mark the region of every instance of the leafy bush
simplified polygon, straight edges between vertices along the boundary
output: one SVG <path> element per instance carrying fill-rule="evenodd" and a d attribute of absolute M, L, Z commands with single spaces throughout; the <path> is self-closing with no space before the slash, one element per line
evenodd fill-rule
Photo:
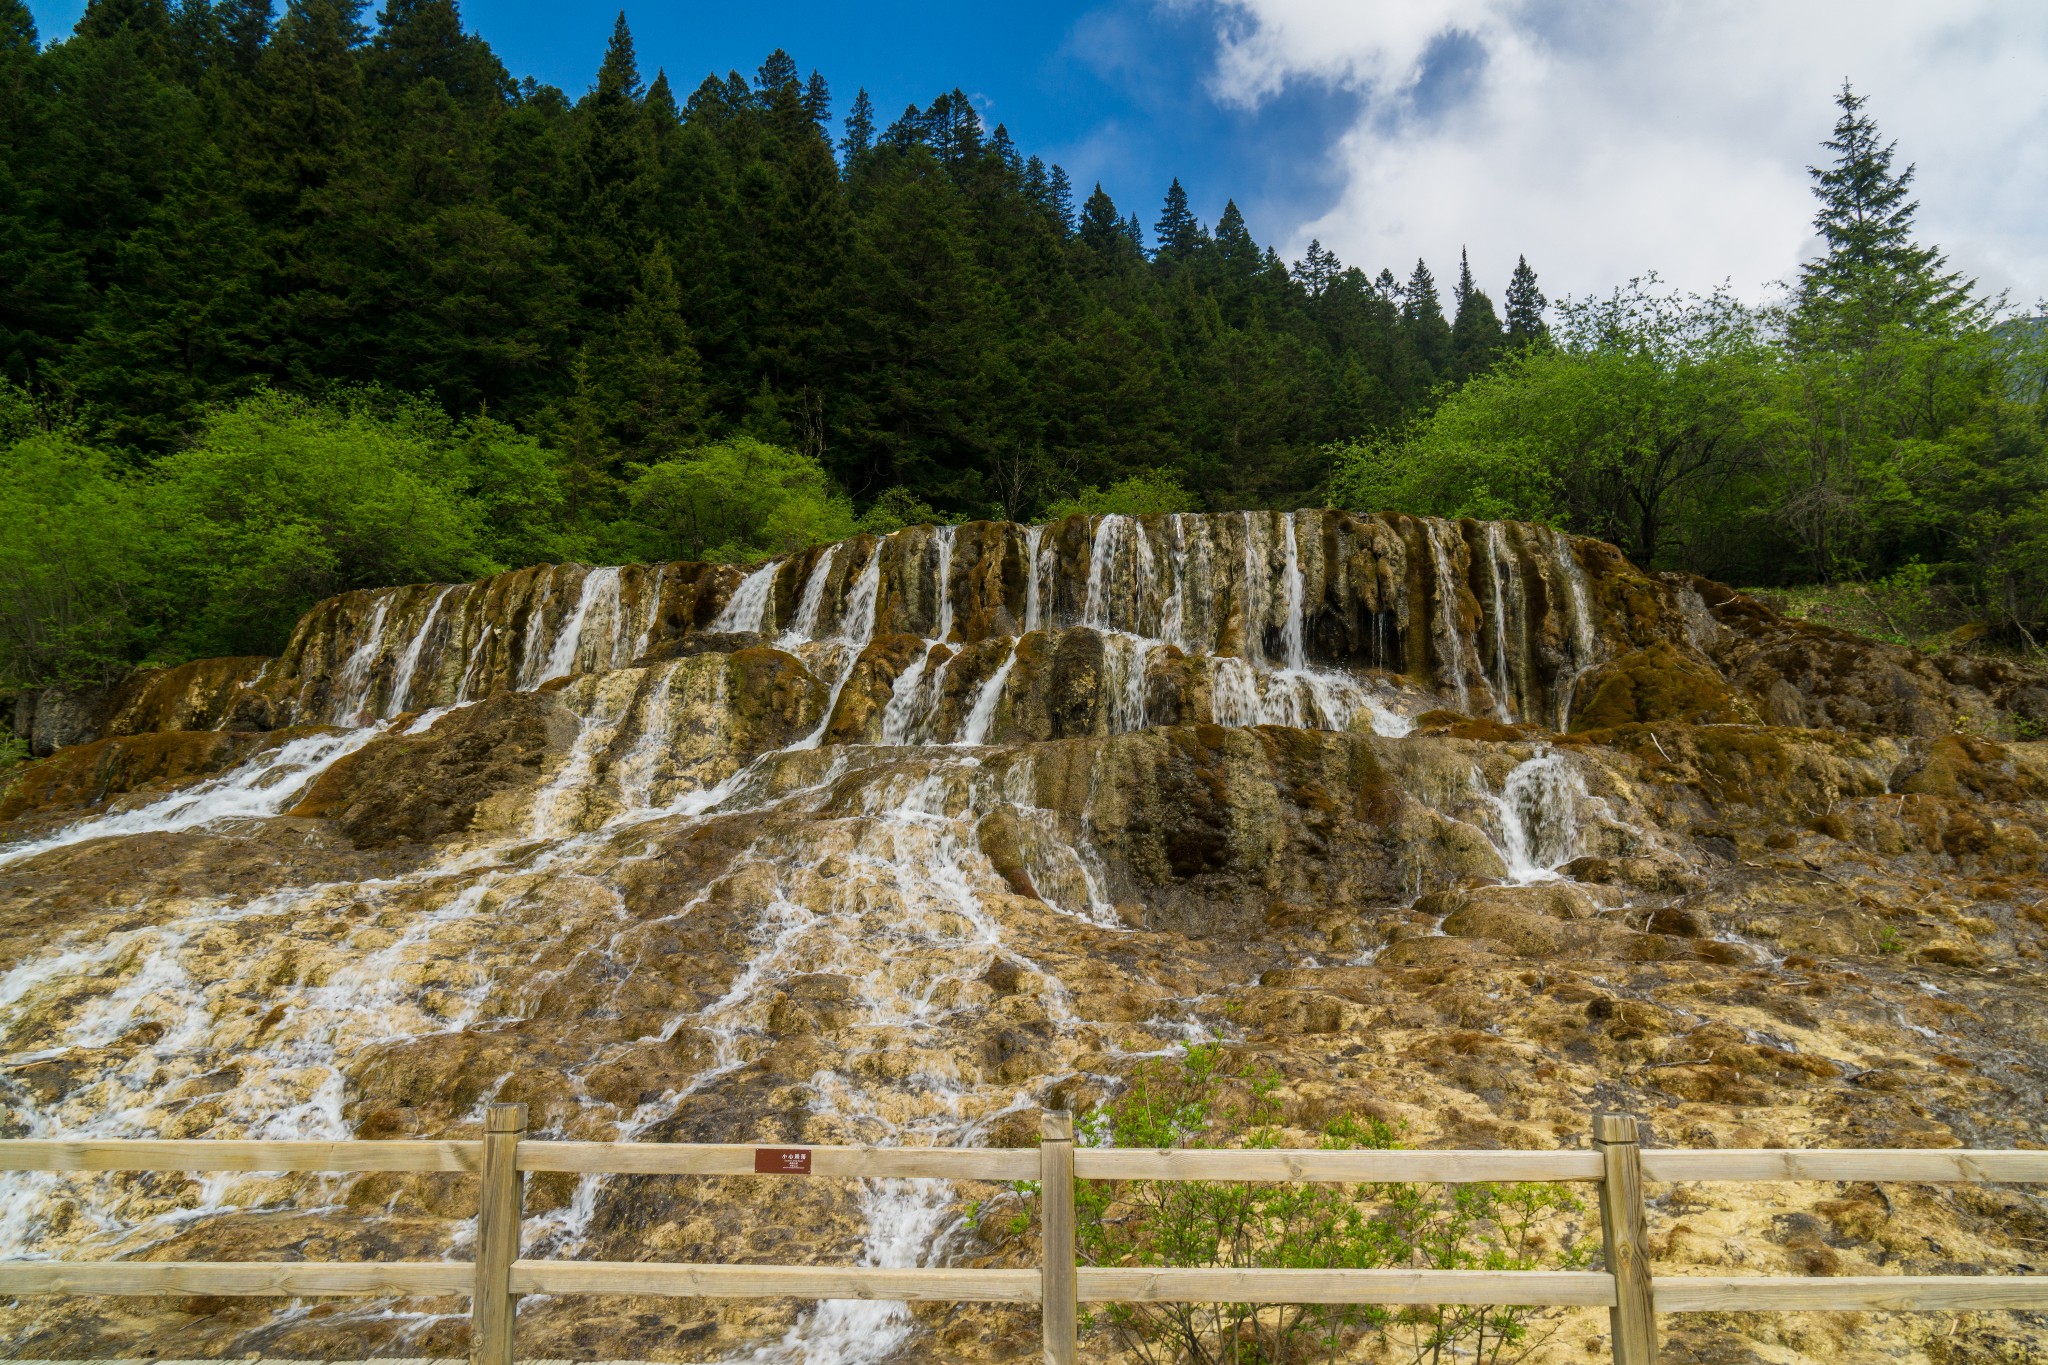
<path fill-rule="evenodd" d="M 1088 1181 L 1077 1188 L 1077 1252 L 1085 1263 L 1096 1266 L 1327 1269 L 1411 1268 L 1512 1270 L 1579 1267 L 1587 1260 L 1568 1235 L 1582 1204 L 1559 1185 L 1259 1184 L 1201 1181 Z M 1377 1335 L 1416 1363 L 1461 1359 L 1504 1365 L 1537 1345 L 1540 1310 L 1526 1308 L 1112 1303 L 1087 1320 L 1106 1328 L 1126 1358 L 1155 1365 L 1188 1360 L 1233 1365 L 1290 1365 L 1343 1359 L 1360 1339 Z M 1179 1059 L 1144 1064 L 1116 1096 L 1082 1118 L 1076 1134 L 1085 1145 L 1145 1148 L 1273 1148 L 1283 1137 L 1276 1074 L 1232 1061 L 1220 1043 L 1189 1046 Z M 1396 1131 L 1383 1121 L 1340 1117 L 1323 1128 L 1318 1145 L 1327 1150 L 1387 1150 L 1398 1146 Z"/>
<path fill-rule="evenodd" d="M 1042 514 L 1046 520 L 1056 520 L 1073 515 L 1153 515 L 1195 511 L 1200 507 L 1197 498 L 1182 487 L 1177 471 L 1162 468 L 1137 473 L 1111 484 L 1106 490 L 1089 485 L 1070 497 L 1056 500 L 1046 506 Z"/>
<path fill-rule="evenodd" d="M 195 446 L 163 458 L 143 497 L 188 581 L 204 595 L 176 643 L 193 654 L 258 653 L 274 649 L 297 616 L 319 598 L 355 588 L 474 576 L 500 567 L 485 552 L 481 508 L 448 458 L 440 423 L 411 420 L 408 411 L 383 419 L 362 403 L 334 407 L 266 392 L 209 417 Z"/>
<path fill-rule="evenodd" d="M 164 618 L 162 540 L 133 484 L 107 456 L 58 436 L 36 435 L 17 442 L 0 457 L 0 678 L 13 685 L 104 683 L 117 677 L 156 642 Z"/>
<path fill-rule="evenodd" d="M 912 525 L 935 525 L 957 520 L 942 514 L 906 487 L 899 485 L 885 490 L 859 519 L 858 530 L 868 534 L 885 535 Z"/>
<path fill-rule="evenodd" d="M 643 558 L 656 559 L 682 558 L 742 562 L 845 538 L 856 531 L 852 506 L 818 462 L 801 453 L 747 436 L 736 436 L 652 465 L 636 465 L 627 491 L 632 523 L 627 532 Z"/>

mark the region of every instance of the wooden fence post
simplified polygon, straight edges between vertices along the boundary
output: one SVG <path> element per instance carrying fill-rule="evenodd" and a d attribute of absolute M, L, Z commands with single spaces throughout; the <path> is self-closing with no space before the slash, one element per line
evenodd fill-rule
<path fill-rule="evenodd" d="M 1616 1304 L 1610 1311 L 1613 1358 L 1617 1365 L 1656 1365 L 1657 1343 L 1640 1161 L 1640 1124 L 1633 1116 L 1604 1114 L 1594 1117 L 1594 1145 L 1603 1157 L 1604 1170 L 1600 1193 L 1600 1209 L 1607 1267 L 1615 1282 Z"/>
<path fill-rule="evenodd" d="M 1041 1216 L 1042 1270 L 1041 1293 L 1043 1356 L 1045 1365 L 1075 1365 L 1078 1332 L 1073 1135 L 1072 1114 L 1062 1111 L 1045 1111 L 1041 1117 Z"/>
<path fill-rule="evenodd" d="M 482 1147 L 481 1185 L 475 1253 L 475 1283 L 472 1300 L 472 1365 L 514 1365 L 514 1297 L 510 1291 L 511 1265 L 518 1258 L 523 1197 L 523 1176 L 516 1166 L 517 1148 L 527 1126 L 527 1107 L 522 1104 L 494 1104 L 488 1108 Z"/>

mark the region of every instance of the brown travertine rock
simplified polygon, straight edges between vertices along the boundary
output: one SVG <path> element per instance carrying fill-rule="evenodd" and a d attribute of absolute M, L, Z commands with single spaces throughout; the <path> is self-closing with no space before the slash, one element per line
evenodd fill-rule
<path fill-rule="evenodd" d="M 2047 1141 L 2048 745 L 2000 740 L 2048 691 L 2019 664 L 1930 658 L 1789 621 L 1702 579 L 1642 573 L 1609 548 L 1532 526 L 1314 511 L 924 528 L 801 551 L 765 567 L 540 565 L 478 582 L 348 593 L 309 612 L 279 659 L 204 661 L 133 678 L 109 705 L 107 735 L 14 772 L 0 820 L 0 1136 L 79 1132 L 116 1114 L 123 1133 L 169 1137 L 472 1137 L 485 1104 L 523 1101 L 538 1139 L 1031 1146 L 1041 1105 L 1088 1112 L 1197 1039 L 1216 1041 L 1235 1103 L 1259 1086 L 1282 1145 L 1309 1147 L 1371 1119 L 1414 1146 L 1582 1148 L 1594 1109 L 1641 1114 L 1662 1146 L 2023 1147 Z M 1006 1186 L 531 1174 L 525 1189 L 528 1256 L 685 1262 L 850 1263 L 885 1254 L 1016 1269 L 1037 1264 L 1026 1205 Z M 475 1192 L 463 1175 L 144 1174 L 13 1186 L 5 1254 L 156 1259 L 461 1259 Z M 2021 1274 L 2048 1235 L 2048 1206 L 2028 1187 L 1891 1184 L 1654 1189 L 1649 1224 L 1659 1274 Z M 799 1353 L 814 1336 L 946 1365 L 1036 1359 L 1036 1314 L 1007 1306 L 831 1309 L 797 1302 L 556 1297 L 521 1305 L 519 1350 L 536 1358 L 698 1361 Z M 0 1307 L 14 1353 L 55 1358 L 459 1356 L 470 1347 L 462 1301 L 21 1298 Z M 2022 1315 L 1934 1330 L 1909 1316 L 1721 1314 L 1664 1320 L 1669 1359 L 1947 1360 L 2048 1350 L 2048 1331 Z M 1598 1357 L 1604 1313 L 1555 1316 L 1530 1365 Z M 135 821 L 215 777 L 240 777 L 216 820 Z M 286 773 L 259 763 L 302 735 L 354 746 L 333 761 Z M 1583 1211 L 1543 1222 L 1544 1254 L 1590 1231 Z M 1383 1358 L 1371 1333 L 1345 1345 L 1351 1364 Z M 893 703 L 911 743 L 879 744 Z M 1082 1358 L 1120 1358 L 1100 1328 Z"/>

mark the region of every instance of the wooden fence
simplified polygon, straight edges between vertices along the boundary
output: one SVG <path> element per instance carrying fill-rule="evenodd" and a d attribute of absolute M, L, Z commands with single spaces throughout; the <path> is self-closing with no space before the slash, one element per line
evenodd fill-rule
<path fill-rule="evenodd" d="M 470 1295 L 476 1365 L 512 1365 L 515 1300 L 524 1293 L 1039 1303 L 1047 1365 L 1073 1365 L 1079 1303 L 1112 1301 L 1608 1307 L 1617 1365 L 1653 1365 L 1657 1314 L 1715 1310 L 1933 1310 L 2048 1309 L 2048 1276 L 1887 1276 L 1816 1278 L 1652 1276 L 1645 1231 L 1644 1182 L 1789 1181 L 2048 1182 L 2048 1151 L 1928 1150 L 1643 1150 L 1633 1117 L 1598 1116 L 1590 1151 L 1109 1150 L 1075 1147 L 1069 1115 L 1045 1113 L 1037 1150 L 755 1146 L 525 1141 L 525 1106 L 492 1106 L 481 1141 L 0 1141 L 0 1171 L 169 1171 L 458 1172 L 482 1177 L 474 1263 L 0 1262 L 0 1294 L 221 1295 Z M 1131 1179 L 1290 1182 L 1580 1182 L 1597 1185 L 1606 1267 L 1602 1272 L 1079 1268 L 1074 1257 L 1076 1179 Z M 1042 1264 L 1038 1270 L 679 1264 L 520 1259 L 518 1253 L 525 1172 L 713 1176 L 874 1177 L 1041 1182 Z"/>

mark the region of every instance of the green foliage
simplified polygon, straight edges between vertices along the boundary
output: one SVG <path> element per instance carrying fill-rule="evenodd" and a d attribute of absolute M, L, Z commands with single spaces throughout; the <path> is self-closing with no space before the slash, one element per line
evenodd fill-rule
<path fill-rule="evenodd" d="M 1046 497 L 1170 466 L 1203 502 L 1280 503 L 1316 486 L 1324 442 L 1417 413 L 1437 383 L 1469 374 L 1486 348 L 1453 354 L 1440 308 L 1403 318 L 1361 272 L 1318 247 L 1307 284 L 1253 240 L 1233 204 L 1211 235 L 1173 184 L 1149 255 L 1135 214 L 1098 189 L 1076 213 L 1067 173 L 1019 150 L 956 89 L 878 130 L 871 99 L 855 97 L 836 154 L 826 81 L 777 51 L 754 80 L 712 74 L 680 103 L 665 74 L 646 82 L 623 16 L 581 97 L 513 77 L 445 2 L 364 7 L 337 0 L 266 4 L 137 9 L 94 6 L 71 37 L 39 46 L 25 19 L 0 32 L 0 377 L 72 395 L 94 443 L 139 463 L 187 446 L 212 410 L 264 387 L 316 394 L 339 382 L 426 393 L 449 416 L 491 415 L 561 451 L 560 487 L 571 538 L 603 546 L 629 508 L 631 469 L 737 433 L 799 450 L 862 499 L 894 486 L 946 516 L 1033 515 Z"/>
<path fill-rule="evenodd" d="M 205 417 L 191 446 L 140 470 L 62 434 L 32 434 L 6 447 L 0 490 L 0 680 L 17 685 L 111 680 L 138 662 L 275 651 L 298 616 L 317 599 L 350 588 L 467 577 L 564 553 L 556 459 L 534 441 L 489 418 L 455 425 L 433 407 L 371 390 L 353 390 L 322 404 L 265 391 Z"/>
<path fill-rule="evenodd" d="M 637 539 L 638 557 L 706 559 L 727 562 L 744 562 L 844 538 L 856 530 L 852 506 L 817 462 L 801 453 L 742 436 L 684 451 L 672 460 L 636 467 L 627 491 L 630 508 L 630 531 Z"/>
<path fill-rule="evenodd" d="M 1182 487 L 1178 476 L 1173 470 L 1161 468 L 1135 473 L 1102 489 L 1089 485 L 1072 496 L 1051 501 L 1043 510 L 1044 519 L 1054 520 L 1077 514 L 1093 516 L 1111 514 L 1141 516 L 1195 511 L 1200 507 L 1195 497 Z"/>
<path fill-rule="evenodd" d="M 266 392 L 217 414 L 203 425 L 196 445 L 159 461 L 145 499 L 174 558 L 182 562 L 203 596 L 175 643 L 181 652 L 222 655 L 269 652 L 300 613 L 322 597 L 353 588 L 473 576 L 499 566 L 482 551 L 481 519 L 441 457 L 447 424 L 436 415 L 402 408 L 395 420 L 381 420 L 363 404 L 332 408 Z"/>
<path fill-rule="evenodd" d="M 1409 1268 L 1510 1270 L 1584 1265 L 1567 1233 L 1581 1205 L 1561 1187 L 1548 1185 L 1260 1184 L 1202 1181 L 1083 1182 L 1077 1190 L 1077 1251 L 1091 1265 L 1314 1269 Z M 1384 1338 L 1415 1363 L 1468 1358 L 1494 1365 L 1517 1359 L 1541 1339 L 1538 1310 L 1458 1307 L 1383 1309 L 1375 1305 L 1106 1304 L 1086 1324 L 1105 1328 L 1126 1358 L 1157 1365 L 1180 1361 L 1272 1365 L 1345 1359 L 1365 1337 Z M 1144 1148 L 1273 1148 L 1284 1138 L 1277 1074 L 1234 1061 L 1221 1043 L 1189 1046 L 1179 1059 L 1141 1065 L 1116 1096 L 1083 1118 L 1076 1134 L 1087 1145 Z M 1318 1144 L 1328 1150 L 1386 1150 L 1397 1146 L 1397 1132 L 1381 1120 L 1339 1117 L 1323 1129 Z M 1026 1215 L 1009 1225 L 1012 1236 L 1030 1224 Z"/>
<path fill-rule="evenodd" d="M 117 677 L 157 640 L 164 606 L 158 585 L 166 581 L 159 528 L 115 463 L 105 455 L 59 436 L 37 434 L 15 442 L 0 458 L 0 681 L 15 685 L 107 682 Z"/>
<path fill-rule="evenodd" d="M 905 487 L 900 485 L 884 491 L 859 518 L 857 528 L 860 532 L 876 535 L 886 535 L 910 525 L 942 524 L 959 519 L 946 517 Z"/>

